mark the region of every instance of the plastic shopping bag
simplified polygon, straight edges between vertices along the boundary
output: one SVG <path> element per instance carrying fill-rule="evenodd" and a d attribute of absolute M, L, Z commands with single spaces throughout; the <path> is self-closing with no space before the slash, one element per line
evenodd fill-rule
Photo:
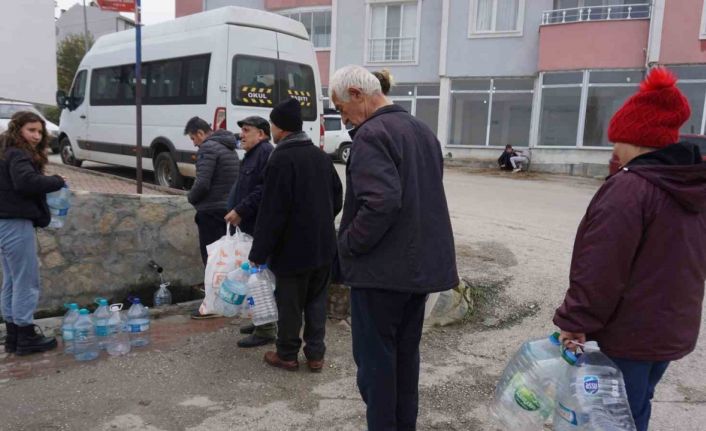
<path fill-rule="evenodd" d="M 200 314 L 206 314 L 219 313 L 216 299 L 219 293 L 220 287 L 227 274 L 239 267 L 243 259 L 238 249 L 239 239 L 243 235 L 237 228 L 235 234 L 231 235 L 231 226 L 228 222 L 225 235 L 215 242 L 207 246 L 207 252 L 208 256 L 204 280 L 205 297 L 199 309 Z"/>

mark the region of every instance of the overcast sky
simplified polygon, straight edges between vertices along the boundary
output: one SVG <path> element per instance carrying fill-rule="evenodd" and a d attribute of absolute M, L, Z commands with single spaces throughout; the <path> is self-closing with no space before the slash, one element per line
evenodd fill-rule
<path fill-rule="evenodd" d="M 174 8 L 175 4 L 174 0 L 141 0 L 142 10 L 142 20 L 144 24 L 152 24 L 173 19 L 175 13 Z M 56 0 L 57 6 L 55 15 L 58 17 L 61 9 L 68 9 L 75 4 L 83 4 L 83 0 Z M 134 14 L 123 14 L 133 19 L 134 19 Z M 86 4 L 90 4 L 90 0 L 86 0 Z"/>

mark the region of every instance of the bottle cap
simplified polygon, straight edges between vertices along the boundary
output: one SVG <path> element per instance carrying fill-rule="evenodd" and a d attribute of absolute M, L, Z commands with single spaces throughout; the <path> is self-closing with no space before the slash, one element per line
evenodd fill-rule
<path fill-rule="evenodd" d="M 102 298 L 98 298 L 96 301 L 96 303 L 100 306 L 108 306 L 108 301 L 106 299 Z"/>
<path fill-rule="evenodd" d="M 88 310 L 84 308 L 79 311 L 80 315 L 88 315 L 89 313 L 89 311 Z"/>
<path fill-rule="evenodd" d="M 250 267 L 249 262 L 243 262 L 240 268 L 245 271 L 249 271 L 250 269 Z"/>
<path fill-rule="evenodd" d="M 68 304 L 64 304 L 65 308 L 69 309 L 70 310 L 79 310 L 78 304 L 76 303 L 70 303 Z"/>

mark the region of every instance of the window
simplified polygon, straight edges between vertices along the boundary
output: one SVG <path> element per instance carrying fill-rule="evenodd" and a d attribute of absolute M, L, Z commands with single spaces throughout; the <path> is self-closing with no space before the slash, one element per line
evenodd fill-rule
<path fill-rule="evenodd" d="M 284 12 L 282 15 L 300 22 L 303 24 L 310 36 L 312 42 L 315 48 L 330 48 L 331 32 L 331 10 L 323 10 L 319 11 L 293 12 Z"/>
<path fill-rule="evenodd" d="M 302 116 L 304 120 L 311 121 L 317 119 L 317 95 L 313 70 L 309 66 L 294 63 L 271 59 L 238 55 L 233 58 L 233 82 L 231 98 L 232 103 L 236 105 L 267 107 L 271 108 L 282 100 L 291 97 L 299 100 L 302 108 Z"/>
<path fill-rule="evenodd" d="M 533 96 L 534 78 L 496 78 L 494 79 L 472 79 L 452 81 L 452 116 L 451 141 L 452 145 L 477 146 L 493 146 L 502 147 L 509 144 L 515 146 L 529 146 Z"/>
<path fill-rule="evenodd" d="M 613 145 L 608 141 L 607 132 L 610 120 L 615 113 L 625 102 L 630 97 L 636 92 L 638 80 L 635 85 L 618 87 L 612 86 L 608 87 L 594 86 L 590 87 L 588 91 L 588 99 L 586 111 L 586 117 L 583 141 L 583 146 L 598 146 L 607 147 Z"/>
<path fill-rule="evenodd" d="M 418 98 L 416 101 L 415 112 L 415 116 L 429 127 L 436 135 L 438 127 L 439 99 L 437 98 Z"/>
<path fill-rule="evenodd" d="M 87 71 L 82 69 L 77 75 L 75 79 L 70 92 L 71 104 L 76 107 L 80 106 L 83 102 L 85 97 L 85 93 L 87 78 Z"/>
<path fill-rule="evenodd" d="M 553 10 L 543 13 L 543 24 L 555 24 L 568 23 L 580 21 L 615 20 L 638 19 L 645 19 L 650 17 L 650 0 L 554 0 Z"/>
<path fill-rule="evenodd" d="M 518 36 L 522 36 L 525 5 L 525 0 L 470 0 L 469 37 L 489 37 Z"/>
<path fill-rule="evenodd" d="M 542 94 L 540 129 L 539 138 L 538 142 L 540 146 L 576 146 L 579 118 L 579 112 L 581 97 L 581 86 L 574 87 L 544 88 Z"/>
<path fill-rule="evenodd" d="M 342 130 L 342 122 L 340 117 L 325 117 L 324 120 L 324 126 L 326 131 L 338 131 Z"/>
<path fill-rule="evenodd" d="M 368 52 L 367 59 L 370 63 L 381 62 L 415 62 L 416 60 L 419 4 L 415 2 L 406 2 L 401 4 L 385 4 L 381 5 L 375 4 L 369 6 Z"/>
<path fill-rule="evenodd" d="M 143 105 L 206 104 L 207 96 L 208 73 L 210 61 L 210 54 L 147 62 L 142 65 Z M 129 64 L 104 68 L 94 69 L 91 79 L 91 85 L 90 104 L 96 106 L 131 105 L 135 104 L 135 64 Z"/>
<path fill-rule="evenodd" d="M 678 82 L 677 86 L 682 92 L 688 100 L 691 108 L 691 116 L 687 122 L 682 127 L 680 131 L 683 134 L 703 134 L 706 132 L 702 129 L 704 110 L 704 106 L 706 99 L 706 75 L 701 83 L 693 82 Z"/>

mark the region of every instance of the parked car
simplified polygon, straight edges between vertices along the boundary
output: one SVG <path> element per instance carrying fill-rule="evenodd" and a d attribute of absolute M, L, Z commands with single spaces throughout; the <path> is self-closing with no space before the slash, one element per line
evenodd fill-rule
<path fill-rule="evenodd" d="M 706 161 L 706 135 L 694 135 L 691 134 L 687 135 L 680 135 L 680 142 L 685 142 L 692 143 L 699 146 L 703 161 Z M 615 154 L 613 154 L 610 160 L 609 165 L 609 171 L 610 175 L 617 173 L 620 168 L 620 164 Z"/>
<path fill-rule="evenodd" d="M 347 163 L 352 142 L 349 131 L 343 123 L 340 114 L 335 111 L 327 110 L 324 116 L 324 146 L 323 150 L 332 157 L 345 163 Z"/>
<path fill-rule="evenodd" d="M 50 137 L 50 148 L 53 153 L 58 153 L 59 149 L 58 141 L 59 127 L 55 124 L 47 120 L 32 104 L 23 102 L 3 100 L 0 100 L 0 134 L 6 130 L 12 115 L 20 111 L 31 111 L 42 117 L 46 123 L 47 131 Z"/>
<path fill-rule="evenodd" d="M 182 17 L 166 22 L 145 26 L 143 30 L 142 74 L 143 78 L 142 119 L 143 169 L 154 172 L 158 185 L 180 188 L 195 175 L 196 149 L 182 131 L 190 117 L 198 116 L 212 123 L 213 129 L 227 129 L 238 134 L 237 121 L 254 114 L 268 119 L 271 108 L 290 96 L 297 99 L 302 107 L 303 129 L 319 147 L 323 146 L 323 107 L 317 96 L 322 93 L 316 53 L 306 28 L 299 22 L 280 15 L 253 9 L 231 6 Z M 70 93 L 57 93 L 57 103 L 62 109 L 60 124 L 60 149 L 63 163 L 78 166 L 86 160 L 134 168 L 136 161 L 134 58 L 134 29 L 100 36 L 78 66 Z"/>

